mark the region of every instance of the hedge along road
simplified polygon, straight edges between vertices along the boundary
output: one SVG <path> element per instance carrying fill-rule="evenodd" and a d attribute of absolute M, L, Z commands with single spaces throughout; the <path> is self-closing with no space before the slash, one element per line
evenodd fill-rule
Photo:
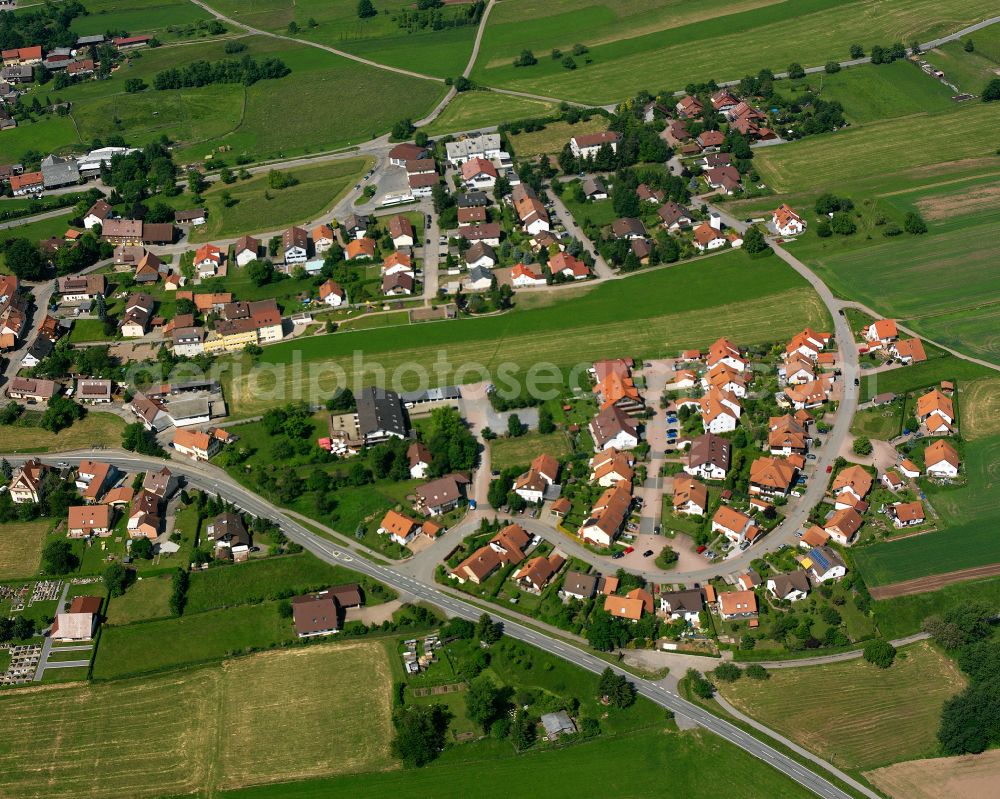
<path fill-rule="evenodd" d="M 433 603 L 449 615 L 475 620 L 483 614 L 481 609 L 388 567 L 382 566 L 332 543 L 311 532 L 281 509 L 241 486 L 217 467 L 185 460 L 169 460 L 171 470 L 184 475 L 189 486 L 222 497 L 247 513 L 276 521 L 287 536 L 327 563 L 345 566 L 385 583 L 415 599 Z M 853 796 L 774 748 L 697 705 L 687 701 L 657 682 L 639 678 L 612 664 L 611 669 L 633 681 L 639 694 L 659 705 L 687 718 L 775 768 L 803 787 L 824 799 L 853 799 Z M 594 673 L 599 673 L 609 666 L 606 661 L 575 646 L 549 636 L 509 619 L 497 618 L 504 626 L 504 633 Z M 164 460 L 115 450 L 86 450 L 35 457 L 51 465 L 80 458 L 99 459 L 125 471 L 158 469 L 164 465 Z M 880 799 L 876 794 L 825 761 L 811 757 L 813 761 L 869 799 Z M 28 459 L 22 455 L 8 455 L 7 460 L 15 466 Z M 767 729 L 772 738 L 781 739 L 779 735 Z"/>

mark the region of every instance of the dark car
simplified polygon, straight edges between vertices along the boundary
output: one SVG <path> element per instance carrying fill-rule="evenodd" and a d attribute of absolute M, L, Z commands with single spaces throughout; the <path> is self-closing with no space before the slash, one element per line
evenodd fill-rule
<path fill-rule="evenodd" d="M 653 555 L 655 551 L 651 550 L 647 550 L 643 553 L 643 557 L 649 557 Z"/>
<path fill-rule="evenodd" d="M 612 554 L 612 559 L 619 559 L 623 557 L 624 557 L 624 553 L 620 551 L 619 551 Z"/>
<path fill-rule="evenodd" d="M 855 386 L 859 386 L 860 384 L 860 380 L 857 378 L 855 378 L 854 381 L 853 380 Z"/>

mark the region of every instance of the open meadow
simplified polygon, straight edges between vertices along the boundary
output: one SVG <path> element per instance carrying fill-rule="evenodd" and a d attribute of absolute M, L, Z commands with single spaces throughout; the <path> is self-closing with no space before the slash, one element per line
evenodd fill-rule
<path fill-rule="evenodd" d="M 0 704 L 7 720 L 7 732 L 0 743 L 0 794 L 27 799 L 116 799 L 121 796 L 154 797 L 230 788 L 274 781 L 395 767 L 389 752 L 389 667 L 384 650 L 378 644 L 352 643 L 320 646 L 243 658 L 212 667 L 111 684 L 3 692 Z M 140 767 L 135 763 L 135 741 L 156 741 L 156 759 Z"/>
<path fill-rule="evenodd" d="M 608 127 L 608 118 L 598 114 L 586 120 L 580 120 L 574 123 L 560 121 L 547 124 L 542 130 L 518 133 L 509 137 L 512 149 L 518 158 L 527 159 L 541 155 L 556 155 L 561 152 L 572 137 L 606 131 Z"/>
<path fill-rule="evenodd" d="M 860 658 L 817 666 L 772 670 L 767 681 L 742 680 L 719 684 L 719 690 L 733 705 L 841 768 L 867 769 L 934 754 L 937 746 L 935 734 L 943 702 L 964 688 L 965 680 L 955 664 L 925 641 L 901 650 L 893 665 L 884 671 Z"/>
<path fill-rule="evenodd" d="M 809 325 L 830 324 L 824 305 L 804 281 L 777 259 L 750 262 L 742 252 L 735 252 L 701 261 L 685 263 L 608 282 L 566 301 L 492 317 L 420 324 L 412 339 L 401 343 L 397 329 L 377 329 L 310 337 L 266 348 L 260 360 L 263 367 L 243 370 L 245 359 L 236 361 L 224 377 L 232 415 L 250 416 L 267 407 L 315 392 L 324 396 L 338 386 L 360 387 L 384 373 L 386 386 L 398 381 L 405 388 L 419 386 L 422 371 L 435 384 L 478 382 L 502 367 L 507 375 L 517 375 L 542 362 L 566 369 L 604 357 L 620 357 L 626 353 L 641 357 L 662 357 L 684 347 L 704 346 L 723 334 L 743 344 L 782 339 Z M 431 371 L 440 356 L 445 360 L 445 369 Z M 620 308 L 628 308 L 630 319 L 620 319 Z"/>
<path fill-rule="evenodd" d="M 644 89 L 655 91 L 682 89 L 689 82 L 733 80 L 767 67 L 779 73 L 794 61 L 810 66 L 848 58 L 850 45 L 860 41 L 865 47 L 897 41 L 927 40 L 956 30 L 993 14 L 996 6 L 988 0 L 942 3 L 931 0 L 857 0 L 845 3 L 837 0 L 725 1 L 693 5 L 661 0 L 651 3 L 625 2 L 613 4 L 599 1 L 583 6 L 563 0 L 542 3 L 537 0 L 514 0 L 499 4 L 490 17 L 473 76 L 480 83 L 595 104 L 615 102 Z M 549 55 L 554 48 L 568 54 L 578 42 L 590 49 L 576 59 L 576 69 L 570 70 Z M 523 49 L 531 49 L 539 63 L 529 67 L 513 67 L 513 61 Z"/>
<path fill-rule="evenodd" d="M 172 590 L 170 573 L 142 579 L 132 584 L 122 596 L 110 598 L 107 607 L 107 623 L 111 625 L 125 625 L 149 619 L 170 617 L 171 613 L 169 606 L 169 600 Z"/>
<path fill-rule="evenodd" d="M 485 91 L 470 91 L 459 94 L 451 101 L 438 118 L 420 129 L 431 137 L 455 132 L 466 131 L 523 119 L 547 116 L 558 108 L 555 104 Z"/>
<path fill-rule="evenodd" d="M 528 466 L 535 457 L 542 454 L 547 454 L 560 459 L 572 451 L 566 432 L 559 431 L 548 434 L 543 434 L 533 431 L 516 438 L 499 438 L 489 443 L 492 469 L 503 470 L 518 466 Z"/>
<path fill-rule="evenodd" d="M 3 427 L 3 437 L 5 449 L 9 452 L 26 453 L 51 452 L 99 447 L 119 447 L 121 443 L 121 433 L 126 423 L 115 414 L 90 411 L 83 419 L 76 422 L 70 427 L 54 433 L 40 427 L 41 412 L 27 412 L 13 425 Z"/>
<path fill-rule="evenodd" d="M 257 233 L 275 230 L 296 224 L 305 224 L 316 220 L 328 209 L 332 208 L 347 191 L 375 162 L 370 158 L 352 158 L 281 171 L 286 175 L 296 180 L 297 184 L 280 190 L 270 188 L 268 174 L 257 175 L 247 180 L 227 185 L 218 180 L 203 194 L 209 214 L 206 224 L 194 229 L 191 236 L 191 241 L 210 241 L 251 232 Z M 228 207 L 223 195 L 229 193 Z"/>
<path fill-rule="evenodd" d="M 47 535 L 53 524 L 52 519 L 38 519 L 30 521 L 11 521 L 0 524 L 0 579 L 6 579 L 32 576 L 38 572 L 42 550 L 45 544 Z"/>

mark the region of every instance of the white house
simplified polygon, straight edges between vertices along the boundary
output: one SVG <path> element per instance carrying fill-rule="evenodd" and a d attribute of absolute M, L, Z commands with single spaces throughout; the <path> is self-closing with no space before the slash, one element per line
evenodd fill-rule
<path fill-rule="evenodd" d="M 924 456 L 926 473 L 931 476 L 949 479 L 957 478 L 960 463 L 958 453 L 947 441 L 942 439 L 934 442 L 925 449 Z"/>
<path fill-rule="evenodd" d="M 570 145 L 573 155 L 579 158 L 596 157 L 602 145 L 608 144 L 612 151 L 616 153 L 619 136 L 615 131 L 606 131 L 597 133 L 578 136 L 570 139 Z"/>
<path fill-rule="evenodd" d="M 759 529 L 749 516 L 726 505 L 721 505 L 713 515 L 711 526 L 712 532 L 720 532 L 728 539 L 735 544 L 741 544 L 745 541 L 753 541 L 759 533 Z"/>
<path fill-rule="evenodd" d="M 847 571 L 846 565 L 837 551 L 825 546 L 812 548 L 801 560 L 801 564 L 812 576 L 815 581 L 819 583 L 839 579 L 845 576 Z"/>
<path fill-rule="evenodd" d="M 808 577 L 805 571 L 800 569 L 786 574 L 776 574 L 767 580 L 766 586 L 769 593 L 777 599 L 795 602 L 807 598 L 810 588 Z"/>
<path fill-rule="evenodd" d="M 513 267 L 511 274 L 511 283 L 516 288 L 521 288 L 539 286 L 545 286 L 547 282 L 544 276 L 523 264 L 518 264 Z"/>
<path fill-rule="evenodd" d="M 430 465 L 431 457 L 430 452 L 426 446 L 421 442 L 414 442 L 408 447 L 407 454 L 411 479 L 425 479 Z"/>
<path fill-rule="evenodd" d="M 304 263 L 308 258 L 307 250 L 308 242 L 308 236 L 306 231 L 302 228 L 293 226 L 285 231 L 283 235 L 283 250 L 285 263 Z"/>
<path fill-rule="evenodd" d="M 329 306 L 334 307 L 340 307 L 346 300 L 346 295 L 343 288 L 339 284 L 332 280 L 328 280 L 319 287 L 319 295 L 320 301 Z"/>
<path fill-rule="evenodd" d="M 255 238 L 248 236 L 242 236 L 236 243 L 234 251 L 236 264 L 240 267 L 244 267 L 251 262 L 257 259 L 260 248 L 260 242 Z"/>
<path fill-rule="evenodd" d="M 772 215 L 772 223 L 776 231 L 783 236 L 792 236 L 800 234 L 804 231 L 806 224 L 799 215 L 786 204 L 782 204 L 779 208 L 774 211 Z"/>

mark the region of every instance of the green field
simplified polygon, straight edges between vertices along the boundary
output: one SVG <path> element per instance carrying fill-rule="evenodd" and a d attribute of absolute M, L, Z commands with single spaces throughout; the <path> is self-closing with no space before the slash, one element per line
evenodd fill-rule
<path fill-rule="evenodd" d="M 123 626 L 109 627 L 103 631 L 92 674 L 96 680 L 113 679 L 221 659 L 255 649 L 265 649 L 290 643 L 296 639 L 290 621 L 279 616 L 276 601 L 262 604 L 243 606 Z"/>
<path fill-rule="evenodd" d="M 512 799 L 536 799 L 540 791 L 551 797 L 592 796 L 596 785 L 614 784 L 615 797 L 647 797 L 664 793 L 690 799 L 712 799 L 725 794 L 774 799 L 803 798 L 813 795 L 767 765 L 717 737 L 703 732 L 673 733 L 646 731 L 635 734 L 517 757 L 507 744 L 480 748 L 476 760 L 463 759 L 461 748 L 445 753 L 439 761 L 423 769 L 363 775 L 247 789 L 223 794 L 227 799 L 343 799 L 360 796 L 393 796 L 410 792 L 442 799 L 462 799 L 480 795 L 484 785 L 503 785 L 503 795 Z M 632 763 L 608 778 L 608 763 Z M 703 775 L 707 763 L 712 767 L 711 780 Z"/>
<path fill-rule="evenodd" d="M 211 18 L 209 13 L 187 0 L 133 0 L 127 3 L 120 0 L 89 0 L 85 6 L 90 14 L 75 18 L 71 26 L 73 32 L 81 36 L 105 33 L 109 30 L 127 30 L 132 35 L 162 32 L 168 27 L 182 25 Z M 169 41 L 169 35 L 163 38 Z"/>
<path fill-rule="evenodd" d="M 690 82 L 736 79 L 765 67 L 781 72 L 794 60 L 808 66 L 847 58 L 851 43 L 888 44 L 898 39 L 926 41 L 989 16 L 996 6 L 988 0 L 943 4 L 927 0 L 898 0 L 889 4 L 878 0 L 786 0 L 782 2 L 712 2 L 693 5 L 673 2 L 571 3 L 566 0 L 542 3 L 537 0 L 516 0 L 499 4 L 490 18 L 473 75 L 480 83 L 590 103 L 610 103 L 644 90 L 678 90 Z M 577 59 L 577 69 L 570 71 L 548 55 L 554 47 L 568 53 L 576 42 L 589 46 L 589 53 Z M 522 49 L 532 49 L 539 62 L 534 66 L 518 68 L 511 65 Z"/>
<path fill-rule="evenodd" d="M 888 191 L 896 182 L 917 176 L 926 183 L 955 167 L 946 163 L 976 158 L 968 164 L 959 164 L 982 172 L 996 167 L 996 140 L 991 131 L 997 115 L 996 109 L 987 104 L 970 102 L 945 112 L 882 120 L 830 134 L 810 137 L 778 147 L 765 148 L 756 152 L 754 164 L 770 187 L 781 193 L 806 191 L 843 193 L 859 190 Z"/>
<path fill-rule="evenodd" d="M 59 92 L 62 98 L 73 102 L 72 118 L 48 116 L 33 124 L 20 126 L 0 139 L 0 160 L 18 160 L 27 149 L 56 150 L 90 143 L 92 139 L 120 133 L 130 144 L 141 145 L 163 134 L 175 141 L 175 157 L 179 164 L 199 160 L 223 146 L 260 160 L 316 152 L 358 143 L 385 133 L 400 116 L 421 117 L 442 97 L 446 87 L 442 83 L 403 76 L 348 60 L 311 46 L 260 36 L 243 37 L 248 49 L 242 55 L 281 58 L 293 72 L 282 79 L 261 81 L 247 88 L 237 84 L 220 84 L 188 89 L 157 91 L 151 88 L 139 94 L 124 93 L 125 78 L 144 78 L 150 85 L 156 72 L 178 65 L 179 54 L 187 61 L 202 59 L 212 62 L 227 58 L 222 40 L 199 40 L 190 44 L 146 50 L 130 66 L 119 69 L 108 81 L 86 81 Z M 338 96 L 379 97 L 378 104 L 339 102 Z M 323 113 L 323 109 L 337 107 L 336 113 Z"/>
<path fill-rule="evenodd" d="M 58 433 L 53 433 L 38 426 L 41 418 L 41 412 L 26 412 L 15 425 L 3 427 L 3 438 L 6 451 L 24 453 L 53 452 L 98 447 L 119 447 L 121 443 L 121 432 L 124 427 L 124 421 L 112 413 L 90 412 L 84 418 Z"/>
<path fill-rule="evenodd" d="M 824 100 L 840 102 L 844 108 L 845 117 L 854 125 L 885 119 L 952 110 L 956 105 L 951 99 L 952 91 L 935 78 L 924 73 L 918 66 L 907 61 L 899 61 L 886 65 L 865 65 L 846 69 L 834 74 L 810 74 L 806 79 L 789 83 L 790 92 L 783 83 L 778 91 L 793 98 L 802 90 L 808 88 L 817 92 Z"/>
<path fill-rule="evenodd" d="M 348 569 L 328 564 L 309 554 L 304 554 L 281 556 L 251 561 L 245 564 L 216 568 L 191 575 L 186 613 L 190 613 L 256 603 L 281 598 L 289 593 L 298 594 L 323 589 L 332 585 L 348 583 L 370 583 L 367 579 Z M 368 590 L 365 605 L 373 605 L 383 601 L 381 596 Z"/>
<path fill-rule="evenodd" d="M 743 344 L 784 339 L 806 325 L 829 325 L 826 309 L 804 281 L 777 259 L 750 262 L 742 252 L 733 253 L 614 280 L 547 306 L 486 318 L 420 324 L 419 335 L 401 346 L 398 330 L 390 328 L 316 336 L 266 348 L 261 360 L 268 368 L 242 371 L 242 360 L 229 372 L 227 397 L 232 415 L 247 416 L 298 395 L 323 396 L 338 385 L 362 386 L 381 370 L 387 381 L 397 374 L 403 387 L 420 385 L 421 369 L 432 384 L 481 381 L 485 373 L 478 368 L 460 369 L 461 365 L 481 365 L 486 374 L 515 377 L 536 364 L 550 363 L 564 369 L 627 353 L 642 357 L 663 356 L 687 346 L 704 346 L 724 334 Z M 293 357 L 301 359 L 302 370 L 287 369 Z M 441 355 L 445 368 L 430 370 Z M 622 308 L 627 308 L 628 319 L 622 319 Z"/>
<path fill-rule="evenodd" d="M 25 522 L 12 521 L 0 524 L 0 579 L 31 576 L 38 572 L 42 550 L 46 542 L 46 536 L 52 526 L 52 519 L 39 519 Z"/>
<path fill-rule="evenodd" d="M 996 610 L 1000 611 L 1000 577 L 980 580 L 955 583 L 933 592 L 895 597 L 878 601 L 873 604 L 876 623 L 881 636 L 890 639 L 911 635 L 921 630 L 923 620 L 932 615 L 941 616 L 949 610 L 967 604 L 970 596 Z"/>
<path fill-rule="evenodd" d="M 954 663 L 925 642 L 901 650 L 893 666 L 884 671 L 861 659 L 807 667 L 772 670 L 766 682 L 744 678 L 732 683 L 719 683 L 719 689 L 728 700 L 751 716 L 842 768 L 865 769 L 935 754 L 937 745 L 935 734 L 943 702 L 964 688 L 965 680 Z"/>
<path fill-rule="evenodd" d="M 402 11 L 411 11 L 416 7 L 401 0 L 388 0 L 376 4 L 377 16 L 362 20 L 357 16 L 357 3 L 349 0 L 269 0 L 250 4 L 236 0 L 218 0 L 212 6 L 233 19 L 255 27 L 285 33 L 289 24 L 294 20 L 299 27 L 296 38 L 329 46 L 387 65 L 443 78 L 461 75 L 471 54 L 476 26 L 471 25 L 435 30 L 429 28 L 411 33 L 398 25 L 397 18 Z M 442 15 L 450 20 L 453 7 L 446 6 Z M 317 24 L 309 28 L 310 18 Z M 453 9 L 465 11 L 461 6 Z"/>
<path fill-rule="evenodd" d="M 964 42 L 950 42 L 924 54 L 925 60 L 945 72 L 946 79 L 958 86 L 961 91 L 979 94 L 990 79 L 996 76 L 996 71 L 1000 66 L 1000 29 L 995 25 L 976 32 L 969 37 L 974 43 L 974 52 L 965 52 Z"/>
<path fill-rule="evenodd" d="M 854 553 L 856 562 L 869 586 L 884 585 L 919 577 L 1000 562 L 1000 542 L 996 535 L 1000 517 L 996 503 L 997 489 L 995 466 L 1000 456 L 1000 435 L 966 442 L 964 468 L 967 485 L 954 487 L 940 487 L 929 485 L 925 488 L 930 503 L 939 511 L 946 526 L 941 531 L 896 541 L 884 542 L 860 549 Z"/>
<path fill-rule="evenodd" d="M 489 92 L 473 91 L 456 95 L 436 120 L 420 129 L 432 136 L 471 130 L 521 119 L 547 116 L 556 109 L 556 105 L 524 98 Z"/>
<path fill-rule="evenodd" d="M 510 136 L 511 147 L 518 158 L 529 158 L 540 155 L 555 155 L 562 151 L 572 137 L 608 130 L 608 121 L 603 115 L 595 115 L 588 120 L 581 120 L 572 124 L 563 121 L 549 123 L 541 130 L 521 133 Z"/>
<path fill-rule="evenodd" d="M 215 795 L 218 790 L 275 781 L 393 768 L 395 764 L 389 753 L 389 664 L 384 649 L 377 644 L 352 643 L 320 646 L 235 660 L 214 667 L 104 685 L 59 687 L 43 692 L 5 691 L 0 697 L 8 732 L 0 743 L 0 794 L 27 799 L 108 799 L 188 794 Z M 155 740 L 159 748 L 154 765 L 137 768 L 132 742 Z M 323 730 L 322 735 L 303 735 L 304 729 Z"/>
<path fill-rule="evenodd" d="M 533 431 L 516 438 L 499 438 L 489 443 L 492 469 L 502 470 L 517 466 L 528 466 L 533 459 L 541 454 L 546 454 L 559 458 L 569 454 L 571 449 L 567 434 L 560 431 L 548 434 L 543 434 Z"/>
<path fill-rule="evenodd" d="M 194 229 L 191 241 L 213 241 L 222 238 L 233 238 L 248 232 L 272 231 L 296 224 L 306 224 L 319 219 L 327 209 L 332 208 L 358 178 L 373 165 L 373 158 L 351 158 L 317 165 L 282 171 L 298 181 L 297 185 L 279 190 L 269 188 L 269 175 L 263 174 L 229 185 L 217 181 L 204 195 L 209 214 L 206 224 Z M 233 204 L 227 208 L 222 195 L 227 191 Z"/>
<path fill-rule="evenodd" d="M 172 590 L 171 578 L 169 574 L 155 577 L 148 577 L 136 582 L 130 586 L 123 596 L 110 598 L 107 609 L 107 623 L 113 625 L 124 625 L 139 621 L 170 616 L 169 600 Z"/>

